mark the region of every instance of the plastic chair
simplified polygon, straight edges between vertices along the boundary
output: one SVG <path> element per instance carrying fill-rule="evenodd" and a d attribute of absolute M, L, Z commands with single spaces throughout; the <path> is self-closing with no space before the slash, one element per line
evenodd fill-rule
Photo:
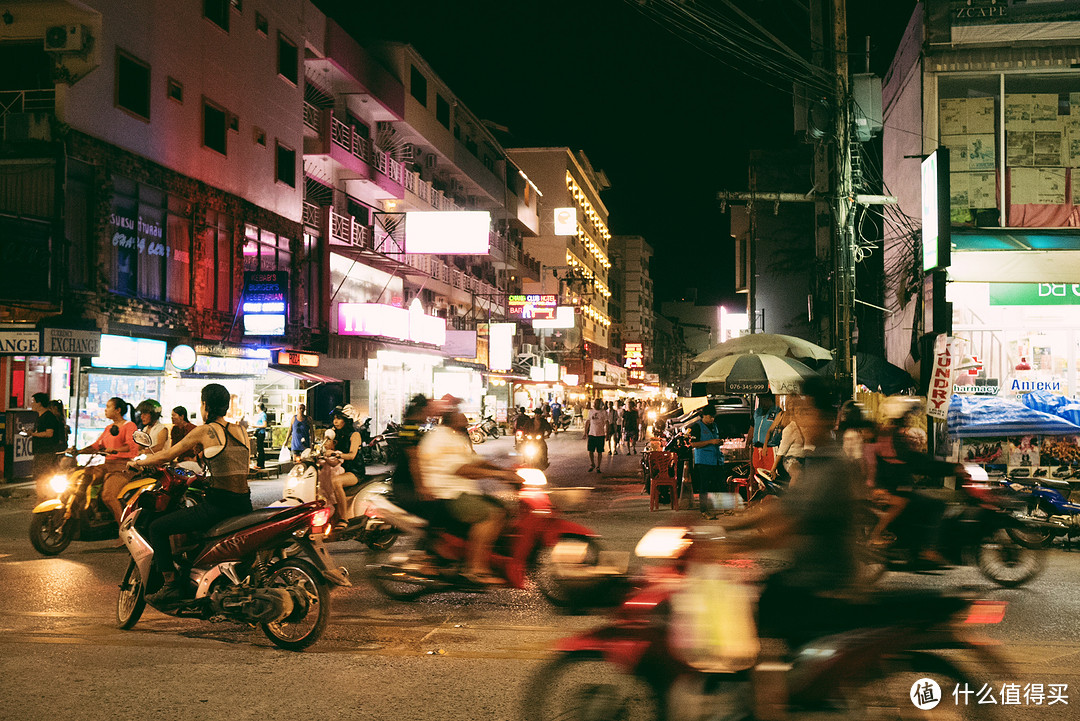
<path fill-rule="evenodd" d="M 649 451 L 648 456 L 648 464 L 650 476 L 650 511 L 656 511 L 659 506 L 659 487 L 668 487 L 670 491 L 672 510 L 678 511 L 679 507 L 679 492 L 677 475 L 674 464 L 678 461 L 675 453 L 660 451 Z"/>

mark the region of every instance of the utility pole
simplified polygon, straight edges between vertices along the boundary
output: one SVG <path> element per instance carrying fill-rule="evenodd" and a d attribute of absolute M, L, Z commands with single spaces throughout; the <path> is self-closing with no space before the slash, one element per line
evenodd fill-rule
<path fill-rule="evenodd" d="M 854 328 L 853 315 L 855 284 L 854 246 L 855 194 L 852 176 L 852 109 L 848 84 L 849 72 L 847 50 L 846 0 L 831 0 L 833 30 L 832 47 L 835 78 L 835 127 L 834 231 L 836 244 L 834 251 L 834 321 L 837 353 L 837 378 L 848 397 L 854 394 L 854 367 L 852 337 Z"/>

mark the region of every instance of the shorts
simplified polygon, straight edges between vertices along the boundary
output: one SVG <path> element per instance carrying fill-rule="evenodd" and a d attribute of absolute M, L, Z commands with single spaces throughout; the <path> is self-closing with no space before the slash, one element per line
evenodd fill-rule
<path fill-rule="evenodd" d="M 587 450 L 590 452 L 603 452 L 605 444 L 605 436 L 599 436 L 589 435 L 587 439 Z"/>
<path fill-rule="evenodd" d="M 629 429 L 625 431 L 625 441 L 636 442 L 638 439 L 638 429 Z"/>
<path fill-rule="evenodd" d="M 468 493 L 464 493 L 446 501 L 446 508 L 449 514 L 454 520 L 468 524 L 476 523 L 489 518 L 494 511 L 503 509 L 501 505 L 493 498 L 484 495 Z"/>

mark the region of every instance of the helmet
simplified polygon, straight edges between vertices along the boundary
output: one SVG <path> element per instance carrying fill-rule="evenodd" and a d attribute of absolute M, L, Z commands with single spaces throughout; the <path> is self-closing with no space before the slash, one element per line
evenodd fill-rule
<path fill-rule="evenodd" d="M 897 395 L 886 398 L 881 404 L 879 408 L 879 413 L 883 422 L 888 423 L 894 423 L 899 421 L 907 416 L 920 413 L 923 409 L 922 400 L 915 396 L 903 396 Z"/>
<path fill-rule="evenodd" d="M 160 418 L 162 410 L 161 404 L 157 401 L 153 399 L 146 399 L 139 403 L 136 409 L 136 414 L 140 415 L 144 413 L 151 414 L 152 422 L 156 422 Z"/>

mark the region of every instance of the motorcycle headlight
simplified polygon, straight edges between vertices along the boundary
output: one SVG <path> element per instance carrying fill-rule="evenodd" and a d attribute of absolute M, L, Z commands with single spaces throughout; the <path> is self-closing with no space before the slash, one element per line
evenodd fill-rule
<path fill-rule="evenodd" d="M 63 492 L 69 487 L 69 481 L 66 475 L 58 474 L 51 477 L 48 482 L 49 487 L 53 492 L 58 494 Z"/>
<path fill-rule="evenodd" d="M 523 485 L 530 486 L 543 486 L 547 484 L 546 476 L 542 470 L 529 468 L 521 468 L 516 471 L 517 475 L 523 479 Z"/>
<path fill-rule="evenodd" d="M 692 541 L 686 537 L 687 527 L 657 527 L 648 531 L 637 544 L 635 551 L 636 555 L 643 558 L 653 558 L 657 559 L 676 558 L 692 545 Z"/>

